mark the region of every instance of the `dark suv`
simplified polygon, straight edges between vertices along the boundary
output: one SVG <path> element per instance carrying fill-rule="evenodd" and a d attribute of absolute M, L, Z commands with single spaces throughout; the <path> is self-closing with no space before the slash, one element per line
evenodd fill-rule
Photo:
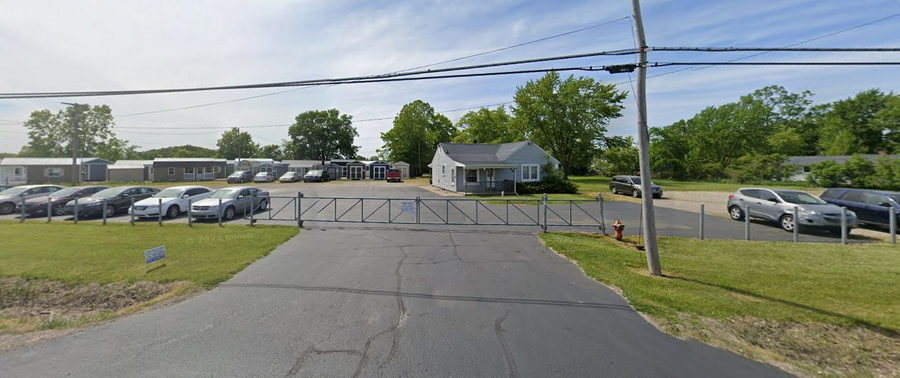
<path fill-rule="evenodd" d="M 613 194 L 622 194 L 631 195 L 636 198 L 641 197 L 641 179 L 637 176 L 614 176 L 610 182 L 609 187 Z M 651 184 L 653 198 L 661 198 L 663 194 L 663 190 L 658 186 L 652 183 Z"/>
<path fill-rule="evenodd" d="M 835 188 L 829 188 L 819 197 L 825 201 L 837 205 L 846 207 L 856 213 L 858 218 L 858 222 L 873 225 L 887 227 L 889 224 L 889 216 L 892 205 L 897 212 L 894 217 L 900 218 L 900 193 L 884 191 L 861 189 Z"/>

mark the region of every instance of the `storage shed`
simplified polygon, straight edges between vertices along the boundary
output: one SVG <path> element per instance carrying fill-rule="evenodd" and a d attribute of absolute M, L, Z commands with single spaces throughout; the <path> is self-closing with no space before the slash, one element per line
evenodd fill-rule
<path fill-rule="evenodd" d="M 396 169 L 400 171 L 401 175 L 401 179 L 409 179 L 410 177 L 410 164 L 407 163 L 402 161 L 398 161 L 398 162 L 391 163 L 391 169 Z"/>
<path fill-rule="evenodd" d="M 0 161 L 0 184 L 7 185 L 42 184 L 65 183 L 74 181 L 74 175 L 71 158 L 5 158 Z M 107 177 L 107 166 L 112 162 L 99 158 L 80 158 L 76 160 L 80 170 L 79 181 L 105 181 Z"/>
<path fill-rule="evenodd" d="M 378 161 L 373 161 L 368 164 L 368 177 L 373 180 L 385 180 L 387 170 L 391 168 L 389 163 Z"/>
<path fill-rule="evenodd" d="M 108 181 L 125 182 L 140 182 L 152 180 L 153 160 L 119 160 L 107 167 L 107 177 Z"/>

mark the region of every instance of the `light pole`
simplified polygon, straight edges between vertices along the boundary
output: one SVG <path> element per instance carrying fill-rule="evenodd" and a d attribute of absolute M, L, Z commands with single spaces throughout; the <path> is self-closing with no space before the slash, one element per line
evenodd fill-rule
<path fill-rule="evenodd" d="M 71 114 L 71 126 L 72 138 L 71 142 L 72 150 L 72 175 L 73 185 L 77 185 L 80 178 L 80 168 L 77 160 L 78 138 L 77 132 L 78 112 L 78 106 L 83 104 L 63 102 L 60 103 L 72 107 Z"/>

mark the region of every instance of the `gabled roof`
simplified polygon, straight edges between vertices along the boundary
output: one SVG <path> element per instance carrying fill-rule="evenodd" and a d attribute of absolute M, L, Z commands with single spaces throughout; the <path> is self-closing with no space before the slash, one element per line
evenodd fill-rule
<path fill-rule="evenodd" d="M 109 169 L 126 169 L 143 168 L 153 164 L 153 160 L 119 160 L 112 164 L 107 167 Z"/>
<path fill-rule="evenodd" d="M 311 168 L 318 165 L 321 165 L 321 161 L 317 160 L 283 160 L 282 163 L 284 164 L 288 164 L 289 167 Z M 328 162 L 325 163 L 328 164 Z"/>
<path fill-rule="evenodd" d="M 72 165 L 72 158 L 22 158 L 10 157 L 8 158 L 4 158 L 0 161 L 0 165 L 36 166 L 51 165 Z M 108 164 L 112 163 L 110 161 L 94 157 L 87 158 L 77 158 L 78 164 L 103 163 Z"/>
<path fill-rule="evenodd" d="M 837 163 L 843 163 L 850 159 L 854 155 L 835 155 L 831 156 L 793 156 L 787 159 L 786 164 L 793 165 L 806 166 L 827 161 L 833 161 Z M 891 159 L 900 159 L 900 154 L 887 155 L 875 154 L 863 154 L 861 155 L 856 155 L 872 161 L 874 161 L 881 157 L 887 157 Z"/>
<path fill-rule="evenodd" d="M 410 165 L 410 164 L 403 161 L 399 161 L 390 163 L 392 165 Z"/>
<path fill-rule="evenodd" d="M 540 147 L 530 141 L 522 141 L 518 142 L 497 144 L 472 144 L 450 143 L 441 143 L 439 146 L 450 158 L 458 163 L 466 165 L 488 165 L 507 164 L 507 161 L 515 152 L 524 147 L 529 146 L 540 149 Z M 554 161 L 558 163 L 555 158 L 544 152 L 548 156 Z"/>
<path fill-rule="evenodd" d="M 214 158 L 155 158 L 153 162 L 226 162 L 226 159 Z"/>

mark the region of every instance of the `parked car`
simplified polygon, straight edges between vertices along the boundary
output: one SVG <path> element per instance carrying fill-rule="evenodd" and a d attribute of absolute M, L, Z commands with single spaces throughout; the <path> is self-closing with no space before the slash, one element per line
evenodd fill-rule
<path fill-rule="evenodd" d="M 858 217 L 858 222 L 876 226 L 887 227 L 889 226 L 891 207 L 893 206 L 895 210 L 895 217 L 900 225 L 900 193 L 884 191 L 860 189 L 829 188 L 819 197 L 827 202 L 840 206 L 844 206 L 856 213 Z"/>
<path fill-rule="evenodd" d="M 271 182 L 275 180 L 275 175 L 271 172 L 259 172 L 253 177 L 253 181 L 257 183 L 264 183 Z"/>
<path fill-rule="evenodd" d="M 189 201 L 192 203 L 207 197 L 213 193 L 213 190 L 207 187 L 199 186 L 177 186 L 164 189 L 151 197 L 137 202 L 128 211 L 137 217 L 146 218 L 152 217 L 157 219 L 161 213 L 170 219 L 175 218 L 183 212 L 187 211 Z M 160 210 L 160 200 L 162 207 Z"/>
<path fill-rule="evenodd" d="M 99 216 L 104 214 L 108 217 L 112 216 L 119 212 L 126 211 L 131 205 L 133 199 L 136 202 L 150 197 L 159 192 L 159 189 L 147 187 L 135 186 L 121 186 L 108 188 L 97 192 L 90 196 L 78 199 L 78 217 L 84 217 Z M 75 215 L 75 199 L 65 204 L 65 215 Z M 105 200 L 106 206 L 102 206 Z"/>
<path fill-rule="evenodd" d="M 399 169 L 388 169 L 386 173 L 386 178 L 387 182 L 400 182 L 402 181 L 402 177 L 401 172 Z"/>
<path fill-rule="evenodd" d="M 301 178 L 300 174 L 294 171 L 289 171 L 282 175 L 278 180 L 283 183 L 288 182 L 296 182 L 300 180 Z"/>
<path fill-rule="evenodd" d="M 641 197 L 641 178 L 637 176 L 614 176 L 610 182 L 609 187 L 613 194 L 622 194 L 631 195 L 636 198 Z M 661 198 L 663 194 L 663 191 L 661 187 L 651 182 L 652 194 L 653 198 Z"/>
<path fill-rule="evenodd" d="M 251 171 L 236 171 L 227 177 L 227 183 L 243 183 L 252 181 L 253 177 Z"/>
<path fill-rule="evenodd" d="M 749 206 L 749 217 L 775 222 L 785 231 L 792 232 L 794 228 L 793 212 L 795 206 L 798 207 L 799 224 L 801 229 L 809 227 L 825 229 L 832 232 L 841 232 L 841 213 L 842 209 L 838 206 L 828 203 L 804 191 L 758 188 L 742 188 L 728 197 L 727 207 L 730 217 L 734 220 L 743 220 L 748 206 Z M 857 215 L 852 211 L 847 211 L 846 221 L 848 229 L 857 227 Z"/>
<path fill-rule="evenodd" d="M 65 204 L 76 198 L 86 197 L 108 188 L 107 186 L 80 186 L 78 187 L 69 187 L 53 192 L 48 195 L 31 198 L 25 201 L 25 212 L 27 216 L 46 216 L 48 211 L 49 205 L 52 215 L 65 215 Z M 15 211 L 21 212 L 20 204 Z"/>
<path fill-rule="evenodd" d="M 13 212 L 17 205 L 21 204 L 23 199 L 27 200 L 31 198 L 44 196 L 62 189 L 62 186 L 50 185 L 22 185 L 3 190 L 0 194 L 0 214 L 8 214 Z"/>
<path fill-rule="evenodd" d="M 327 172 L 323 170 L 310 170 L 304 175 L 303 180 L 305 182 L 325 182 L 329 180 Z"/>
<path fill-rule="evenodd" d="M 233 219 L 236 215 L 267 208 L 269 203 L 268 192 L 252 187 L 240 186 L 238 187 L 230 187 L 219 189 L 206 198 L 199 201 L 192 205 L 192 217 L 199 219 L 211 219 L 221 217 L 226 220 Z"/>

